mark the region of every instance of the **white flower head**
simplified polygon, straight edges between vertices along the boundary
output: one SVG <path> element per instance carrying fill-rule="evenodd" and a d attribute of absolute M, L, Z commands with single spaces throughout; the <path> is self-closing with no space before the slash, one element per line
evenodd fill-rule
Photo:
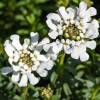
<path fill-rule="evenodd" d="M 19 35 L 13 35 L 9 38 L 13 41 L 6 40 L 4 44 L 4 48 L 6 52 L 9 57 L 9 59 L 8 60 L 11 66 L 12 67 L 6 67 L 2 68 L 2 73 L 6 75 L 7 74 L 12 72 L 13 73 L 11 78 L 13 82 L 18 82 L 18 86 L 20 87 L 24 87 L 27 86 L 28 82 L 29 79 L 30 84 L 34 85 L 38 83 L 39 82 L 39 78 L 34 75 L 34 71 L 35 71 L 42 77 L 46 77 L 48 72 L 47 70 L 51 70 L 51 69 L 53 66 L 53 61 L 48 58 L 47 56 L 40 53 L 41 52 L 44 45 L 50 42 L 48 38 L 44 38 L 41 42 L 38 43 L 38 39 L 39 35 L 40 34 L 32 32 L 30 33 L 31 39 L 31 43 L 30 40 L 26 38 L 25 40 L 24 38 L 24 41 L 23 46 L 20 42 L 19 39 L 20 39 Z"/>
<path fill-rule="evenodd" d="M 49 57 L 57 59 L 57 55 L 62 49 L 67 54 L 71 54 L 71 57 L 75 59 L 80 59 L 81 61 L 85 61 L 89 59 L 89 55 L 86 52 L 86 47 L 89 47 L 91 49 L 95 49 L 96 45 L 95 41 L 92 40 L 96 38 L 97 38 L 99 34 L 98 30 L 99 26 L 99 25 L 98 21 L 94 19 L 92 21 L 92 16 L 96 15 L 97 13 L 96 9 L 93 7 L 89 7 L 91 8 L 87 9 L 87 5 L 83 0 L 81 3 L 80 1 L 79 8 L 77 7 L 73 8 L 75 9 L 68 7 L 70 8 L 65 9 L 65 7 L 61 6 L 57 11 L 57 13 L 51 13 L 47 15 L 47 20 L 46 22 L 49 28 L 50 28 L 50 32 L 48 33 L 49 37 L 56 41 L 52 43 L 50 43 L 46 44 L 43 48 L 47 53 Z M 59 43 L 56 42 L 59 38 Z M 93 46 L 92 44 L 93 42 Z"/>

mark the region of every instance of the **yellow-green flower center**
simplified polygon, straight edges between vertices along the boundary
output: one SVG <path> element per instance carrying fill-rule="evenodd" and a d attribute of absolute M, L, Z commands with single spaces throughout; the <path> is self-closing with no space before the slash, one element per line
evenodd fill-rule
<path fill-rule="evenodd" d="M 25 64 L 29 67 L 32 67 L 34 63 L 31 59 L 30 55 L 30 51 L 27 51 L 27 53 L 23 53 L 20 55 L 19 62 L 23 62 Z"/>
<path fill-rule="evenodd" d="M 67 25 L 63 25 L 63 31 L 64 37 L 72 40 L 81 40 L 80 33 L 82 33 L 82 30 L 78 29 L 76 25 L 74 24 L 71 24 Z M 81 24 L 81 26 L 82 26 L 82 25 Z"/>

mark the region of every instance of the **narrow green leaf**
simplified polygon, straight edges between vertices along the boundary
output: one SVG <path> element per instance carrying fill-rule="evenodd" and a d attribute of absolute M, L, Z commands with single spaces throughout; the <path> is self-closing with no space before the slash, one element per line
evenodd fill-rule
<path fill-rule="evenodd" d="M 74 3 L 79 4 L 79 0 L 73 0 Z"/>
<path fill-rule="evenodd" d="M 69 66 L 65 66 L 64 68 L 68 70 L 74 74 L 75 76 L 77 73 L 77 72 L 73 67 Z"/>
<path fill-rule="evenodd" d="M 51 99 L 52 100 L 59 100 L 61 96 L 60 94 L 55 94 L 57 95 L 53 95 Z"/>
<path fill-rule="evenodd" d="M 22 93 L 21 96 L 20 100 L 25 100 L 25 94 Z"/>
<path fill-rule="evenodd" d="M 54 85 L 57 79 L 58 75 L 56 72 L 53 72 L 51 76 L 50 82 Z"/>
<path fill-rule="evenodd" d="M 67 83 L 64 83 L 63 85 L 63 89 L 66 96 L 67 94 L 67 96 L 72 94 L 71 90 L 70 89 L 70 88 Z"/>
<path fill-rule="evenodd" d="M 20 100 L 20 97 L 17 95 L 12 95 L 8 97 L 10 98 L 8 99 L 16 100 Z"/>
<path fill-rule="evenodd" d="M 94 83 L 96 83 L 96 80 L 92 77 L 88 75 L 85 75 L 86 78 L 90 81 Z"/>
<path fill-rule="evenodd" d="M 6 7 L 4 6 L 6 5 L 2 2 L 0 2 L 0 8 Z"/>
<path fill-rule="evenodd" d="M 26 29 L 19 29 L 18 31 L 17 29 L 17 34 L 22 35 L 29 34 L 29 31 Z"/>

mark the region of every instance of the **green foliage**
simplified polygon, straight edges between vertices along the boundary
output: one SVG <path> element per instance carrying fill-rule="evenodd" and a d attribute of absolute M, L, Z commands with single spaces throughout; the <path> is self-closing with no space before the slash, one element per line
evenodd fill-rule
<path fill-rule="evenodd" d="M 46 36 L 46 38 L 49 31 L 49 29 L 46 24 L 46 15 L 49 13 L 54 12 L 61 6 L 70 7 L 74 7 L 79 5 L 80 1 L 85 1 L 88 5 L 89 8 L 93 3 L 94 2 L 94 6 L 96 7 L 98 11 L 98 15 L 96 17 L 99 21 L 100 22 L 100 14 L 99 10 L 100 8 L 100 4 L 95 0 L 93 1 L 89 0 L 1 0 L 0 3 L 0 100 L 25 100 L 25 94 L 23 94 L 21 88 L 18 87 L 17 84 L 12 83 L 11 79 L 8 77 L 12 75 L 5 76 L 1 74 L 1 68 L 5 66 L 9 66 L 8 62 L 7 57 L 3 48 L 3 45 L 6 39 L 9 39 L 9 36 L 13 34 L 18 34 L 22 37 L 21 42 L 25 37 L 29 37 L 30 32 L 32 31 L 36 32 L 38 31 L 40 36 L 40 40 Z M 28 84 L 29 91 L 28 92 L 28 100 L 46 100 L 41 97 L 41 90 L 47 87 L 49 83 L 52 90 L 53 90 L 53 94 L 49 100 L 100 100 L 100 35 L 99 38 L 95 41 L 97 41 L 97 47 L 95 51 L 88 51 L 90 55 L 90 59 L 87 61 L 83 63 L 78 60 L 75 60 L 71 58 L 67 55 L 65 59 L 63 67 L 64 67 L 64 71 L 62 77 L 59 77 L 59 76 L 56 70 L 57 70 L 54 65 L 54 67 L 47 77 L 40 80 L 40 81 L 37 85 L 33 86 L 30 84 Z M 59 61 L 58 59 L 55 63 L 56 66 Z"/>

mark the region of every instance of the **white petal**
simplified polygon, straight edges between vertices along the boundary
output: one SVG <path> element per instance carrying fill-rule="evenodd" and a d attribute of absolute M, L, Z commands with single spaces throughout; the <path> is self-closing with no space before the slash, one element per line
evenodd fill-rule
<path fill-rule="evenodd" d="M 81 20 L 84 22 L 88 22 L 92 19 L 91 18 L 90 16 L 86 16 Z"/>
<path fill-rule="evenodd" d="M 59 35 L 62 35 L 63 34 L 63 30 L 59 30 Z"/>
<path fill-rule="evenodd" d="M 52 60 L 56 60 L 57 58 L 57 54 L 54 53 L 52 49 L 54 48 L 50 47 L 50 49 L 48 51 L 47 56 L 51 58 Z"/>
<path fill-rule="evenodd" d="M 26 74 L 23 74 L 21 78 L 20 83 L 17 85 L 20 87 L 26 87 L 28 82 L 28 79 Z"/>
<path fill-rule="evenodd" d="M 83 32 L 82 34 L 81 32 L 80 35 L 83 39 L 84 35 Z"/>
<path fill-rule="evenodd" d="M 31 42 L 35 45 L 37 45 L 38 41 L 39 34 L 36 32 L 37 33 L 31 32 L 30 34 L 31 38 Z"/>
<path fill-rule="evenodd" d="M 95 19 L 90 23 L 94 26 L 93 27 L 99 28 L 99 24 L 98 20 L 95 20 Z"/>
<path fill-rule="evenodd" d="M 89 55 L 85 52 L 87 51 L 85 51 L 81 48 L 80 47 L 78 51 L 79 51 L 80 60 L 83 61 L 85 61 L 89 59 Z"/>
<path fill-rule="evenodd" d="M 4 46 L 6 46 L 12 43 L 10 42 L 12 41 L 6 40 L 4 44 Z"/>
<path fill-rule="evenodd" d="M 19 40 L 14 40 L 13 39 L 12 44 L 18 51 L 22 49 L 22 45 L 20 44 Z"/>
<path fill-rule="evenodd" d="M 36 58 L 40 61 L 47 61 L 47 58 L 43 55 L 38 55 L 38 58 Z"/>
<path fill-rule="evenodd" d="M 96 48 L 96 42 L 94 41 L 88 41 L 85 43 L 86 47 L 87 47 L 93 50 L 94 49 Z"/>
<path fill-rule="evenodd" d="M 93 7 L 91 7 L 86 11 L 86 15 L 93 16 L 97 14 L 97 10 Z"/>
<path fill-rule="evenodd" d="M 48 61 L 44 63 L 46 64 L 44 65 L 47 70 L 51 70 L 54 64 L 55 63 L 51 60 Z"/>
<path fill-rule="evenodd" d="M 54 41 L 53 43 L 45 44 L 43 47 L 44 51 L 48 52 L 49 48 L 52 46 L 56 45 L 56 43 Z"/>
<path fill-rule="evenodd" d="M 26 71 L 28 68 L 29 68 L 26 64 L 23 66 Z"/>
<path fill-rule="evenodd" d="M 50 20 L 52 19 L 47 19 L 46 22 L 49 28 L 56 31 L 57 29 L 56 25 Z"/>
<path fill-rule="evenodd" d="M 18 52 L 15 52 L 14 55 L 14 62 L 17 62 L 19 60 L 19 56 Z"/>
<path fill-rule="evenodd" d="M 38 66 L 37 65 L 33 65 L 32 68 L 33 71 L 36 71 Z"/>
<path fill-rule="evenodd" d="M 12 65 L 12 67 L 15 72 L 19 71 L 20 67 L 18 66 Z"/>
<path fill-rule="evenodd" d="M 39 81 L 39 79 L 35 77 L 32 73 L 31 73 L 27 74 L 27 75 L 30 82 L 30 84 L 34 85 L 38 83 Z"/>
<path fill-rule="evenodd" d="M 51 13 L 47 15 L 48 20 L 49 19 L 52 19 L 59 22 L 60 20 L 61 22 L 61 19 L 59 15 L 55 13 Z"/>
<path fill-rule="evenodd" d="M 8 60 L 11 65 L 12 65 L 13 59 L 14 58 L 9 58 Z"/>
<path fill-rule="evenodd" d="M 57 58 L 57 54 L 51 53 L 49 53 L 51 52 L 47 53 L 47 56 L 51 58 L 52 60 L 56 60 Z"/>
<path fill-rule="evenodd" d="M 64 49 L 65 53 L 70 54 L 72 52 L 72 48 L 68 45 L 64 45 Z"/>
<path fill-rule="evenodd" d="M 45 38 L 40 42 L 38 43 L 38 47 L 39 46 L 49 43 L 51 41 L 47 38 Z"/>
<path fill-rule="evenodd" d="M 59 35 L 57 31 L 53 31 L 47 34 L 51 37 L 49 38 L 56 39 L 58 35 Z"/>
<path fill-rule="evenodd" d="M 3 67 L 1 70 L 2 74 L 6 75 L 7 74 L 12 72 L 14 70 L 10 67 Z"/>
<path fill-rule="evenodd" d="M 58 54 L 62 49 L 63 45 L 61 43 L 58 45 L 56 45 L 52 47 L 52 51 L 56 54 Z"/>
<path fill-rule="evenodd" d="M 28 46 L 30 42 L 30 40 L 28 39 L 24 39 L 23 49 L 24 48 L 25 50 Z"/>
<path fill-rule="evenodd" d="M 12 52 L 11 48 L 6 47 L 4 48 L 6 52 L 9 57 L 13 57 L 13 50 Z"/>
<path fill-rule="evenodd" d="M 18 82 L 19 80 L 20 74 L 17 72 L 13 72 L 12 77 L 11 78 L 13 82 Z"/>
<path fill-rule="evenodd" d="M 68 14 L 65 9 L 66 8 L 62 6 L 62 7 L 59 8 L 59 11 L 65 21 L 67 18 Z"/>
<path fill-rule="evenodd" d="M 42 77 L 46 77 L 48 73 L 48 71 L 43 69 L 37 69 L 37 73 Z"/>
<path fill-rule="evenodd" d="M 85 12 L 87 8 L 87 4 L 83 1 L 81 3 L 80 1 L 79 8 L 79 16 L 83 18 L 85 16 Z"/>
<path fill-rule="evenodd" d="M 79 54 L 78 47 L 74 47 L 73 52 L 72 50 L 71 56 L 72 58 L 77 59 L 79 58 Z"/>
<path fill-rule="evenodd" d="M 20 36 L 19 38 L 19 35 L 11 35 L 10 38 L 12 41 L 15 40 L 19 40 Z"/>
<path fill-rule="evenodd" d="M 19 62 L 19 66 L 24 66 L 24 63 L 23 62 Z"/>
<path fill-rule="evenodd" d="M 91 29 L 87 30 L 85 37 L 85 38 L 89 38 L 92 39 L 97 38 L 99 34 L 98 29 L 94 28 L 89 28 Z"/>
<path fill-rule="evenodd" d="M 43 44 L 44 45 L 50 42 L 51 41 L 47 38 L 44 38 L 41 42 L 40 41 L 36 47 L 36 50 L 40 52 L 41 52 L 43 48 Z"/>

